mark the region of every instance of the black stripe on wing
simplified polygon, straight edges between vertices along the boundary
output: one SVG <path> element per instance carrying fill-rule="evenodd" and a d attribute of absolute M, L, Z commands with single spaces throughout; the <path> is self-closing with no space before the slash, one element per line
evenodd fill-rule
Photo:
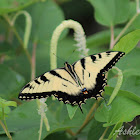
<path fill-rule="evenodd" d="M 91 58 L 93 63 L 96 61 L 96 57 L 94 55 L 90 55 Z"/>
<path fill-rule="evenodd" d="M 83 68 L 84 70 L 85 68 L 85 58 L 84 58 L 80 60 L 81 64 L 81 65 Z"/>
<path fill-rule="evenodd" d="M 57 77 L 66 81 L 74 85 L 72 82 L 67 79 L 64 78 L 54 70 L 51 70 L 50 73 L 51 74 L 54 76 L 58 76 Z M 67 70 L 64 68 L 62 69 L 67 72 L 69 74 Z"/>
<path fill-rule="evenodd" d="M 40 93 L 20 93 L 18 97 L 19 99 L 24 100 L 30 100 L 35 99 L 46 98 L 52 95 L 52 93 L 50 92 L 42 92 Z"/>
<path fill-rule="evenodd" d="M 50 80 L 45 77 L 47 76 L 44 76 L 44 74 L 40 76 L 40 78 L 43 82 L 47 82 L 48 81 L 49 83 Z"/>
<path fill-rule="evenodd" d="M 118 52 L 112 59 L 101 71 L 102 73 L 105 72 L 106 72 L 114 66 L 119 60 L 124 54 L 125 56 L 125 53 L 123 52 Z M 108 56 L 112 51 L 109 51 L 105 53 L 107 53 Z"/>

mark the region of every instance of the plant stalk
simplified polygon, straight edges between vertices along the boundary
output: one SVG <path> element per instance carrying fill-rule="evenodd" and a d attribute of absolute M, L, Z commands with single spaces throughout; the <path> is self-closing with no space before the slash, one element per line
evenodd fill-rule
<path fill-rule="evenodd" d="M 110 127 L 107 127 L 100 138 L 99 139 L 99 140 L 103 140 L 105 135 L 107 132 L 109 128 Z"/>
<path fill-rule="evenodd" d="M 12 24 L 8 16 L 9 15 L 5 15 L 3 16 L 10 26 L 10 27 L 14 33 L 20 44 L 25 53 L 25 54 L 27 57 L 30 64 L 31 66 L 32 64 L 32 62 L 30 61 L 32 61 L 31 58 L 31 57 L 27 49 L 24 48 L 24 44 L 21 38 L 15 28 Z"/>
<path fill-rule="evenodd" d="M 4 125 L 0 119 L 0 123 L 4 130 L 7 136 L 10 140 L 12 140 L 12 138 L 8 130 L 7 124 L 5 118 L 4 111 L 4 107 L 2 107 L 2 111 L 4 123 Z"/>
<path fill-rule="evenodd" d="M 116 38 L 114 41 L 113 46 L 117 43 L 117 42 L 122 36 L 130 26 L 139 14 L 140 13 L 136 13 L 126 25 L 124 28 Z"/>
<path fill-rule="evenodd" d="M 114 28 L 112 24 L 110 28 L 111 33 L 110 42 L 110 49 L 113 49 L 114 43 Z"/>

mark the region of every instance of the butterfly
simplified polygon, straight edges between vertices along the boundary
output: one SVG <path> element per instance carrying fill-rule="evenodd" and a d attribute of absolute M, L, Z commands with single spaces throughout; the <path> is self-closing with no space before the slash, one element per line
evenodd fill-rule
<path fill-rule="evenodd" d="M 85 99 L 86 100 L 90 98 L 95 98 L 96 100 L 100 97 L 102 97 L 102 94 L 101 94 L 104 90 L 104 88 L 107 84 L 107 80 L 105 76 L 105 73 L 114 66 L 117 61 L 125 54 L 124 52 L 114 51 L 106 51 L 108 52 L 104 52 L 93 55 L 88 56 L 81 59 L 72 64 L 72 65 L 67 62 L 64 63 L 65 67 L 55 69 L 45 73 L 35 79 L 24 86 L 21 91 L 18 97 L 19 99 L 24 100 L 38 99 L 42 98 L 46 98 L 53 95 L 55 97 L 60 101 L 63 101 L 65 104 L 78 105 L 83 113 L 81 105 L 85 103 Z"/>

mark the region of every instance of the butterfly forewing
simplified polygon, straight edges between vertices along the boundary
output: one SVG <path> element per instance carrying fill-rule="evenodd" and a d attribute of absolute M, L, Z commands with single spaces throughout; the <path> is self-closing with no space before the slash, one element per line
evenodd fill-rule
<path fill-rule="evenodd" d="M 56 94 L 63 93 L 68 94 L 73 96 L 78 94 L 80 91 L 80 87 L 78 87 L 74 80 L 72 78 L 67 71 L 63 68 L 59 69 L 56 69 L 49 72 L 45 73 L 29 83 L 22 89 L 20 95 L 19 93 L 19 98 L 22 99 L 31 99 L 42 98 L 47 97 L 51 95 L 56 95 L 57 98 L 59 96 Z"/>
<path fill-rule="evenodd" d="M 94 97 L 96 98 L 101 97 L 101 92 L 103 92 L 104 88 L 104 87 L 107 83 L 106 84 L 106 79 L 104 73 L 106 72 L 115 65 L 115 64 L 120 58 L 120 57 L 124 55 L 124 53 L 122 52 L 117 52 L 107 51 L 109 52 L 105 52 L 94 55 L 90 55 L 89 57 L 86 57 L 74 63 L 73 66 L 76 73 L 80 79 L 83 84 L 83 85 L 87 90 L 89 94 L 85 96 L 89 97 L 87 98 Z"/>

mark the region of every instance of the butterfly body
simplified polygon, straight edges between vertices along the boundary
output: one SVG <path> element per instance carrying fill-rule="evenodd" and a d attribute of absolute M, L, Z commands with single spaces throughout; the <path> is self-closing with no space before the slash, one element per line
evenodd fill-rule
<path fill-rule="evenodd" d="M 78 105 L 80 105 L 79 106 L 81 110 L 81 104 L 85 103 L 85 100 L 89 98 L 94 98 L 96 99 L 103 96 L 101 94 L 104 90 L 105 85 L 106 87 L 107 81 L 106 83 L 105 73 L 115 65 L 115 64 L 125 53 L 121 52 L 117 52 L 110 51 L 106 52 L 105 52 L 94 55 L 91 55 L 87 57 L 81 59 L 73 64 L 72 65 L 67 62 L 64 63 L 65 67 L 52 70 L 43 74 L 27 84 L 21 91 L 19 95 L 19 99 L 23 100 L 37 99 L 44 98 L 48 97 L 52 95 L 56 97 L 59 101 L 63 101 L 65 104 Z"/>

